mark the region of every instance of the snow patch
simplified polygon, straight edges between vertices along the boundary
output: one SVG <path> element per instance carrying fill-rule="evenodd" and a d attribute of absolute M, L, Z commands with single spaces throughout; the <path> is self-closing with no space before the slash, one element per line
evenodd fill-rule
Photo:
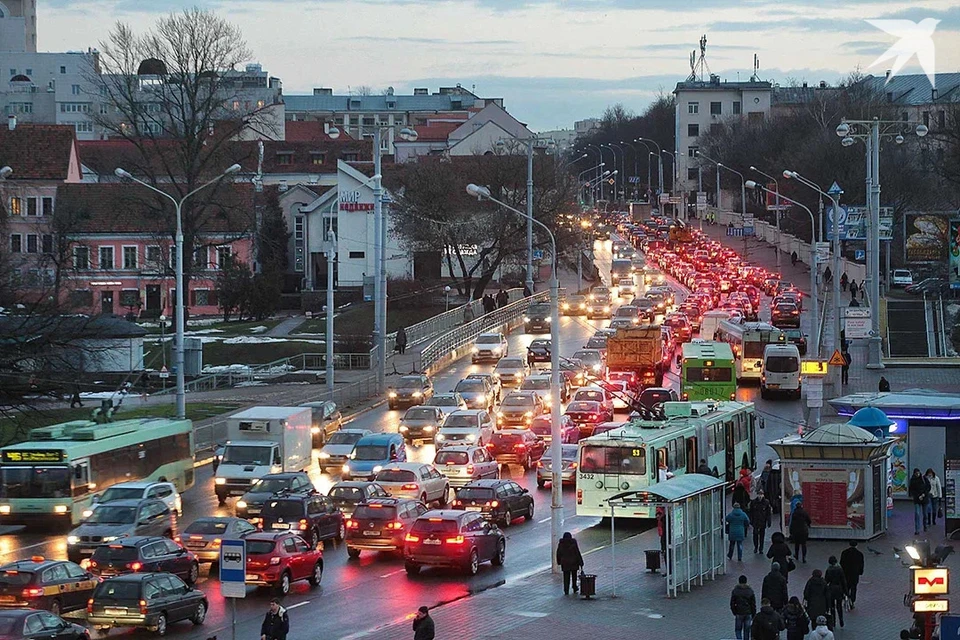
<path fill-rule="evenodd" d="M 252 333 L 262 333 L 266 331 L 267 331 L 268 327 L 261 325 L 253 327 L 252 327 L 248 330 Z"/>

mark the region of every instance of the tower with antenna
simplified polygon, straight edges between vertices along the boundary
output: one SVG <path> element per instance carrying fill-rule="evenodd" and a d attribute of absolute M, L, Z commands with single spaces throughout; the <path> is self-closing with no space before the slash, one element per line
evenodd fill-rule
<path fill-rule="evenodd" d="M 755 53 L 753 57 L 753 71 L 752 75 L 750 79 L 751 82 L 759 82 L 760 80 L 758 75 L 759 63 L 759 59 L 757 54 Z"/>
<path fill-rule="evenodd" d="M 707 39 L 705 34 L 700 38 L 699 45 L 699 56 L 697 50 L 692 51 L 690 55 L 690 63 L 691 73 L 686 80 L 689 82 L 704 82 L 704 77 L 709 77 L 712 75 L 706 60 L 706 51 Z"/>

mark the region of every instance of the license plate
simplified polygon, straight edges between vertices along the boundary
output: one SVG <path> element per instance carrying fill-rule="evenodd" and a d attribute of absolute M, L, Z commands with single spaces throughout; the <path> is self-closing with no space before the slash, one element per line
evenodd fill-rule
<path fill-rule="evenodd" d="M 250 581 L 254 581 L 258 580 L 258 575 L 256 574 L 246 574 L 245 576 L 245 580 Z"/>
<path fill-rule="evenodd" d="M 424 546 L 425 545 L 440 545 L 441 541 L 438 539 L 435 540 L 429 539 L 423 541 Z"/>
<path fill-rule="evenodd" d="M 284 530 L 289 529 L 289 524 L 283 523 L 275 523 L 270 527 L 273 529 L 277 529 Z"/>
<path fill-rule="evenodd" d="M 261 509 L 257 508 L 248 508 L 248 514 L 255 515 L 256 515 L 261 513 Z"/>
<path fill-rule="evenodd" d="M 775 389 L 780 388 L 780 385 L 778 384 L 768 384 L 767 387 L 770 388 Z"/>
<path fill-rule="evenodd" d="M 81 548 L 80 551 L 81 554 L 92 554 L 94 550 L 94 548 Z"/>
<path fill-rule="evenodd" d="M 468 506 L 467 508 L 466 506 L 466 511 L 478 512 L 482 511 L 482 507 L 474 506 Z"/>
<path fill-rule="evenodd" d="M 365 536 L 371 536 L 371 537 L 380 535 L 380 531 L 364 531 L 363 534 Z"/>
<path fill-rule="evenodd" d="M 125 615 L 127 611 L 125 608 L 106 608 L 104 612 L 108 615 Z"/>
<path fill-rule="evenodd" d="M 0 602 L 14 602 L 16 601 L 16 597 L 12 595 L 3 595 L 1 596 L 0 597 Z"/>

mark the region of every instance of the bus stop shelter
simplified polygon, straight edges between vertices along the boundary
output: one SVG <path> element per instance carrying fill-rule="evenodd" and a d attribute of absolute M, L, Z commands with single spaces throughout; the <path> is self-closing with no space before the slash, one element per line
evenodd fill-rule
<path fill-rule="evenodd" d="M 629 491 L 615 495 L 608 499 L 612 515 L 617 508 L 652 507 L 662 509 L 664 520 L 664 538 L 660 541 L 666 557 L 666 595 L 675 598 L 680 591 L 690 591 L 693 585 L 703 585 L 704 579 L 712 579 L 725 573 L 725 556 L 724 497 L 725 481 L 707 475 L 692 473 L 680 475 L 640 491 Z M 615 517 L 611 517 L 611 543 L 614 571 L 616 566 Z M 614 597 L 616 594 L 616 575 L 613 579 Z"/>

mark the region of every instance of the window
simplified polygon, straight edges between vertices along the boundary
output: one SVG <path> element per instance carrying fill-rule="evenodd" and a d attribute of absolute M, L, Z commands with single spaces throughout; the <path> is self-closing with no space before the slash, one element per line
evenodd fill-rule
<path fill-rule="evenodd" d="M 71 93 L 74 95 L 80 95 L 81 93 L 81 86 L 77 84 L 73 84 L 71 87 Z"/>
<path fill-rule="evenodd" d="M 74 123 L 76 133 L 93 133 L 93 123 L 88 121 L 83 121 Z"/>
<path fill-rule="evenodd" d="M 48 216 L 53 215 L 53 197 L 46 196 L 41 198 L 41 216 Z"/>
<path fill-rule="evenodd" d="M 699 114 L 699 102 L 688 102 L 688 114 Z"/>
<path fill-rule="evenodd" d="M 41 248 L 43 253 L 48 255 L 53 253 L 53 236 L 50 234 L 43 234 L 41 237 Z"/>
<path fill-rule="evenodd" d="M 124 246 L 122 250 L 123 252 L 123 269 L 138 269 L 138 248 L 135 246 Z"/>
<path fill-rule="evenodd" d="M 723 125 L 719 123 L 711 123 L 710 126 L 710 133 L 712 134 L 716 134 L 720 132 L 721 132 Z"/>
<path fill-rule="evenodd" d="M 742 103 L 739 101 L 735 101 L 733 102 L 733 106 L 732 113 L 735 115 L 740 115 L 742 112 Z"/>
<path fill-rule="evenodd" d="M 209 269 L 207 250 L 207 247 L 199 247 L 194 250 L 194 267 L 198 269 Z"/>
<path fill-rule="evenodd" d="M 33 74 L 33 69 L 31 68 L 26 68 L 25 71 L 25 75 L 30 76 L 34 75 Z"/>
<path fill-rule="evenodd" d="M 9 215 L 14 216 L 19 216 L 23 215 L 23 200 L 21 197 L 13 196 L 10 198 Z"/>
<path fill-rule="evenodd" d="M 225 245 L 225 247 L 216 247 L 217 259 L 217 268 L 222 269 L 226 268 L 229 264 L 232 258 L 231 247 Z"/>
<path fill-rule="evenodd" d="M 10 247 L 11 253 L 22 253 L 22 238 L 21 234 L 11 234 L 10 239 Z"/>
<path fill-rule="evenodd" d="M 131 308 L 138 306 L 140 297 L 138 289 L 123 289 L 120 293 L 119 301 L 121 306 Z"/>
<path fill-rule="evenodd" d="M 169 253 L 168 253 L 170 261 L 170 269 L 176 269 L 177 258 L 176 249 L 175 245 L 171 245 L 168 249 Z"/>
<path fill-rule="evenodd" d="M 361 251 L 350 251 L 349 254 L 349 258 L 352 259 L 364 259 L 365 257 L 365 252 Z"/>
<path fill-rule="evenodd" d="M 375 118 L 371 116 L 364 116 L 362 119 L 362 125 L 365 127 L 371 127 L 375 126 Z"/>
<path fill-rule="evenodd" d="M 148 266 L 156 268 L 162 263 L 162 256 L 159 246 L 148 246 L 145 250 L 145 259 Z"/>
<path fill-rule="evenodd" d="M 27 216 L 38 216 L 38 197 L 31 196 L 26 198 L 27 206 Z"/>
<path fill-rule="evenodd" d="M 358 153 L 354 152 L 347 152 L 342 154 L 341 159 L 345 162 L 354 162 L 358 161 Z"/>
<path fill-rule="evenodd" d="M 66 66 L 60 66 L 60 74 L 65 74 L 67 73 Z"/>
<path fill-rule="evenodd" d="M 38 253 L 39 249 L 39 239 L 38 235 L 34 234 L 27 234 L 27 253 Z"/>
<path fill-rule="evenodd" d="M 89 103 L 60 103 L 60 113 L 88 113 L 90 105 Z"/>
<path fill-rule="evenodd" d="M 311 163 L 315 165 L 320 165 L 324 164 L 326 154 L 322 152 L 310 152 Z"/>
<path fill-rule="evenodd" d="M 699 124 L 688 124 L 688 131 L 687 135 L 690 137 L 699 137 Z"/>
<path fill-rule="evenodd" d="M 293 152 L 284 152 L 282 153 L 277 153 L 277 161 L 279 165 L 289 165 L 293 163 Z"/>
<path fill-rule="evenodd" d="M 162 125 L 157 122 L 149 121 L 151 122 L 144 122 L 142 128 L 145 133 L 156 136 L 162 134 Z"/>
<path fill-rule="evenodd" d="M 106 104 L 101 104 L 99 107 L 99 111 L 101 115 L 105 115 L 108 114 L 109 110 L 109 106 Z"/>
<path fill-rule="evenodd" d="M 33 104 L 28 102 L 24 103 L 12 102 L 14 103 L 10 103 L 6 109 L 7 114 L 28 114 L 33 112 Z"/>
<path fill-rule="evenodd" d="M 89 248 L 85 246 L 76 246 L 73 251 L 74 259 L 74 268 L 79 269 L 90 269 L 90 261 Z"/>
<path fill-rule="evenodd" d="M 710 102 L 710 115 L 718 116 L 722 114 L 722 103 L 718 101 Z"/>
<path fill-rule="evenodd" d="M 688 148 L 688 152 L 687 153 L 689 158 L 696 158 L 697 156 L 697 151 L 700 149 L 696 146 L 692 146 Z"/>
<path fill-rule="evenodd" d="M 304 272 L 304 254 L 305 220 L 305 216 L 296 216 L 294 220 L 295 261 L 294 268 L 295 272 Z"/>
<path fill-rule="evenodd" d="M 930 121 L 930 112 L 925 110 L 922 114 L 922 119 L 923 125 L 929 127 Z"/>
<path fill-rule="evenodd" d="M 17 75 L 17 69 L 15 68 L 9 68 L 10 76 L 14 76 Z"/>
<path fill-rule="evenodd" d="M 114 269 L 114 247 L 111 246 L 99 247 L 99 268 L 102 270 L 110 270 Z"/>
<path fill-rule="evenodd" d="M 192 291 L 192 296 L 191 304 L 197 306 L 216 306 L 218 303 L 216 293 L 215 291 L 207 289 L 196 289 Z"/>
<path fill-rule="evenodd" d="M 699 168 L 695 167 L 689 167 L 687 170 L 687 180 L 699 180 Z"/>

